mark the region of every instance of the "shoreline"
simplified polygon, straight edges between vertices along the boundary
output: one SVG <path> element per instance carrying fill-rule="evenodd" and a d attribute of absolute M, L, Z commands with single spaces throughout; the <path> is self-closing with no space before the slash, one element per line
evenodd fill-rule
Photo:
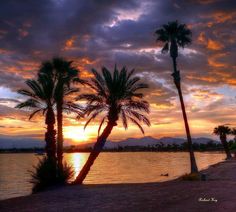
<path fill-rule="evenodd" d="M 133 151 L 129 150 L 125 151 L 126 150 L 121 151 L 115 150 L 103 150 L 102 153 L 126 153 L 126 152 L 130 153 L 134 152 L 146 152 L 163 153 L 161 152 L 167 153 L 186 152 L 188 153 L 188 150 L 184 150 L 172 151 L 174 150 L 166 151 L 160 151 L 144 150 Z M 0 154 L 22 154 L 20 153 L 29 154 L 37 154 L 37 152 L 31 151 L 15 151 L 17 152 L 11 151 L 0 151 Z M 204 150 L 200 151 L 194 150 L 194 152 L 198 152 L 202 153 L 206 152 L 211 153 L 224 153 L 224 150 Z M 92 151 L 66 151 L 62 153 L 89 153 Z"/>
<path fill-rule="evenodd" d="M 131 211 L 142 211 L 146 210 L 151 211 L 217 211 L 236 211 L 236 205 L 235 201 L 236 191 L 236 160 L 232 159 L 218 163 L 210 166 L 206 169 L 200 172 L 207 174 L 207 181 L 183 181 L 178 178 L 174 180 L 164 182 L 124 184 L 106 184 L 66 186 L 27 196 L 14 198 L 0 201 L 0 211 L 62 211 L 66 210 L 71 211 Z"/>

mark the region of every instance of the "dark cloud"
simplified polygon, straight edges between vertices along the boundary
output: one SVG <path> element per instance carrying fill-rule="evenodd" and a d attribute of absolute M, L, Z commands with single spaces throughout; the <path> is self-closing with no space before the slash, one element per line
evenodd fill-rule
<path fill-rule="evenodd" d="M 186 96 L 191 92 L 195 93 L 200 91 L 191 91 L 193 86 L 206 87 L 213 92 L 207 92 L 212 96 L 216 88 L 226 86 L 233 88 L 236 86 L 236 68 L 235 64 L 236 40 L 236 5 L 234 0 L 192 0 L 188 1 L 180 0 L 162 0 L 133 1 L 117 0 L 113 1 L 105 0 L 98 1 L 94 0 L 45 0 L 37 1 L 27 0 L 23 1 L 11 0 L 2 0 L 0 10 L 0 86 L 9 88 L 14 91 L 24 86 L 24 80 L 34 77 L 41 61 L 59 55 L 75 60 L 76 64 L 81 71 L 81 75 L 85 77 L 90 76 L 88 71 L 93 67 L 99 70 L 104 65 L 112 70 L 116 63 L 118 67 L 126 66 L 130 69 L 135 68 L 137 74 L 151 86 L 146 94 L 156 113 L 152 118 L 155 123 L 157 118 L 163 119 L 168 115 L 181 117 L 181 111 L 169 111 L 177 108 L 176 99 L 177 95 L 170 75 L 172 71 L 172 62 L 169 56 L 161 54 L 162 43 L 156 43 L 154 33 L 157 28 L 168 21 L 177 20 L 187 24 L 193 32 L 193 43 L 180 53 L 177 61 L 181 73 L 183 91 Z M 222 121 L 224 117 L 232 120 L 228 114 L 232 111 L 219 113 L 217 117 L 211 113 L 207 113 L 208 110 L 218 112 L 217 108 L 228 103 L 224 98 L 219 101 L 204 105 L 205 108 L 193 107 L 194 103 L 190 103 L 189 110 L 197 114 L 190 117 L 197 118 L 197 117 L 214 121 Z M 0 117 L 23 117 L 21 113 L 12 108 L 0 105 Z M 163 120 L 157 123 L 170 123 L 174 120 Z M 13 101 L 4 99 L 0 99 L 0 102 Z M 209 118 L 212 114 L 213 119 Z"/>
<path fill-rule="evenodd" d="M 0 103 L 7 103 L 11 102 L 16 103 L 20 103 L 20 101 L 16 99 L 6 98 L 0 98 Z"/>

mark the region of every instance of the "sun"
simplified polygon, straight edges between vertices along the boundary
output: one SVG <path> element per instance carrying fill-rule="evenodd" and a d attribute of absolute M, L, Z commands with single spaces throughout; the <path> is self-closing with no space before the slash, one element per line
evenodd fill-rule
<path fill-rule="evenodd" d="M 89 136 L 87 132 L 86 134 L 86 130 L 85 132 L 82 126 L 74 127 L 76 126 L 68 126 L 64 128 L 64 137 L 70 139 L 71 139 L 75 142 L 87 142 L 89 140 Z"/>

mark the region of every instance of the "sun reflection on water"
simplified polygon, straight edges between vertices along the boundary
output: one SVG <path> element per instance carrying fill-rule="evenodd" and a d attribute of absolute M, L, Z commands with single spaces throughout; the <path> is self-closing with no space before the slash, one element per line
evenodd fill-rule
<path fill-rule="evenodd" d="M 87 159 L 89 154 L 87 153 L 67 153 L 69 154 L 65 154 L 65 161 L 73 167 L 74 171 L 74 180 L 75 178 L 79 173 L 85 163 Z"/>

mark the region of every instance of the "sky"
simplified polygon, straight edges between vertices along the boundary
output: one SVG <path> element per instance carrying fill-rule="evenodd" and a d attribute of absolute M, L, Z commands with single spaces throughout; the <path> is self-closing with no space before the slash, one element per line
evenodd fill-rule
<path fill-rule="evenodd" d="M 236 4 L 234 0 L 137 0 L 98 0 L 42 0 L 38 1 L 30 0 L 21 1 L 13 0 L 1 0 L 0 17 L 0 136 L 10 136 L 26 137 L 43 139 L 45 128 L 43 116 L 38 116 L 29 121 L 29 112 L 13 108 L 18 103 L 26 99 L 17 93 L 17 89 L 25 88 L 25 80 L 35 77 L 41 62 L 56 56 L 60 56 L 73 61 L 75 65 L 80 71 L 81 78 L 88 79 L 91 75 L 90 69 L 94 68 L 99 71 L 103 65 L 112 70 L 115 64 L 120 68 L 125 65 L 129 70 L 134 68 L 138 76 L 151 87 L 145 91 L 145 99 L 150 102 L 151 112 L 149 116 L 152 123 L 151 127 L 144 127 L 146 136 L 151 136 L 157 138 L 168 136 L 175 137 L 185 137 L 185 131 L 178 96 L 171 77 L 172 63 L 168 54 L 164 55 L 161 52 L 162 43 L 156 43 L 155 30 L 167 22 L 177 20 L 181 23 L 185 23 L 192 31 L 192 44 L 180 51 L 177 63 L 181 72 L 182 86 L 192 137 L 213 137 L 212 132 L 214 127 L 221 124 L 228 124 L 232 127 L 236 126 L 236 66 L 235 62 L 236 50 Z M 74 144 L 95 141 L 99 120 L 91 123 L 84 132 L 83 126 L 87 119 L 76 120 L 74 115 L 64 114 L 64 138 Z M 121 123 L 113 130 L 109 139 L 114 141 L 132 137 L 142 137 L 141 131 L 131 124 L 128 130 L 124 130 Z M 86 88 L 81 86 L 81 93 L 86 92 Z"/>

